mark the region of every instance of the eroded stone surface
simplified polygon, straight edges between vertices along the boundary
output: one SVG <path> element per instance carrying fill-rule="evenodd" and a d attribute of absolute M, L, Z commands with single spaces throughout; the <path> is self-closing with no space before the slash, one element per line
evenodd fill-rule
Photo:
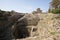
<path fill-rule="evenodd" d="M 60 14 L 40 14 L 36 15 L 40 18 L 40 20 L 37 25 L 36 28 L 37 26 L 37 32 L 35 32 L 39 35 L 37 36 L 33 36 L 29 38 L 21 39 L 22 40 L 60 40 L 60 15 L 59 17 Z M 33 30 L 32 33 L 33 35 Z M 31 25 L 31 27 L 32 27 L 32 26 Z M 31 30 L 32 30 L 32 29 L 31 28 Z"/>
<path fill-rule="evenodd" d="M 11 22 L 14 23 L 16 21 L 16 23 L 13 25 L 14 28 L 13 28 L 14 29 L 13 32 L 14 32 L 14 35 L 16 39 L 18 37 L 18 38 L 22 38 L 22 39 L 17 39 L 17 40 L 60 40 L 60 14 L 52 14 L 50 13 L 50 14 L 27 14 L 23 16 L 22 18 L 18 18 L 19 17 L 19 15 L 18 16 L 14 16 L 12 15 L 12 18 L 9 18 L 8 22 L 9 21 L 9 23 L 4 23 L 4 24 L 7 24 L 6 27 L 7 27 L 7 25 L 9 26 L 8 28 L 6 28 L 6 30 L 4 30 L 5 29 L 5 27 L 4 28 L 2 27 L 4 31 L 4 33 L 6 31 L 6 33 L 8 32 L 8 33 L 12 30 L 9 30 L 9 29 L 12 29 L 10 27 Z M 0 25 L 2 25 L 0 21 Z M 16 17 L 17 19 L 15 19 Z M 13 26 L 11 25 L 11 27 Z M 7 22 L 7 21 L 4 21 Z M 21 15 L 20 16 L 21 16 Z M 17 19 L 18 19 L 18 20 Z M 17 21 L 16 20 L 17 20 Z M 3 23 L 3 22 L 2 22 Z M 9 23 L 10 23 L 10 24 Z M 8 25 L 9 24 L 9 25 Z M 0 29 L 1 30 L 1 29 Z M 7 34 L 8 35 L 8 34 Z M 1 35 L 0 35 L 1 36 Z M 28 36 L 27 35 L 28 35 Z M 8 37 L 7 38 L 8 38 Z M 23 37 L 23 38 L 22 38 Z"/>

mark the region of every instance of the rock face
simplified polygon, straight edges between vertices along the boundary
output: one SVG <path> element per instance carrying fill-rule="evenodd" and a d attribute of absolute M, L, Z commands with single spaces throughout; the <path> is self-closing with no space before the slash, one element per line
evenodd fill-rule
<path fill-rule="evenodd" d="M 12 40 L 13 37 L 18 40 L 20 39 L 21 40 L 60 40 L 60 14 L 50 14 L 52 13 L 46 14 L 17 14 L 17 12 L 13 12 L 13 16 L 12 14 L 10 15 L 11 12 L 0 11 L 0 40 Z M 3 14 L 1 13 L 7 13 L 5 14 L 1 15 Z M 9 13 L 9 14 L 8 15 L 8 13 Z M 14 15 L 14 13 L 15 13 L 15 14 Z"/>
<path fill-rule="evenodd" d="M 30 37 L 24 38 L 26 39 L 20 39 L 23 40 L 60 40 L 60 20 L 59 22 L 60 18 L 60 14 L 53 14 L 49 13 L 51 14 L 39 14 L 34 16 L 38 16 L 40 20 L 39 21 L 37 25 L 35 25 L 29 26 L 31 25 L 26 26 L 28 29 L 29 34 L 30 32 Z M 17 40 L 19 40 L 18 38 Z M 30 18 L 30 17 L 29 16 L 29 18 Z"/>
<path fill-rule="evenodd" d="M 14 34 L 15 32 L 15 37 L 18 38 L 23 38 L 31 36 L 31 30 L 33 27 L 36 28 L 36 26 L 39 20 L 39 18 L 36 18 L 38 17 L 32 14 L 25 14 L 27 15 L 23 15 L 25 16 L 18 20 L 18 21 L 15 25 L 15 30 Z M 34 30 L 35 32 L 35 29 Z M 33 35 L 32 34 L 32 36 L 33 36 Z"/>
<path fill-rule="evenodd" d="M 1 14 L 0 17 L 0 40 L 12 40 L 13 38 L 13 34 L 11 28 L 12 30 L 12 25 L 20 18 L 24 15 L 12 15 L 14 16 L 8 15 L 4 12 L 6 11 L 1 11 L 0 14 Z"/>

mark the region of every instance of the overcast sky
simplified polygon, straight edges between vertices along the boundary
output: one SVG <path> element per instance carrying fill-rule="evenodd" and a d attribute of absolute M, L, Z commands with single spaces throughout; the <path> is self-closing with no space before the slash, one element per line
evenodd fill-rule
<path fill-rule="evenodd" d="M 49 6 L 49 2 L 52 0 L 0 0 L 0 9 L 2 10 L 9 11 L 14 10 L 18 12 L 24 12 L 24 13 L 28 12 L 28 13 L 33 11 L 37 9 L 38 8 L 42 8 L 40 9 L 44 11 L 44 12 L 48 10 Z"/>

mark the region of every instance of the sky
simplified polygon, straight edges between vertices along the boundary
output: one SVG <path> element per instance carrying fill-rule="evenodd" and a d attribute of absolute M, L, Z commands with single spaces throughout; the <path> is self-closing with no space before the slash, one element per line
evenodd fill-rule
<path fill-rule="evenodd" d="M 49 2 L 52 0 L 0 0 L 0 9 L 2 10 L 9 11 L 13 10 L 17 12 L 29 13 L 37 9 L 37 8 L 41 8 L 39 9 L 43 10 L 43 12 L 46 12 L 47 11 L 49 7 Z"/>

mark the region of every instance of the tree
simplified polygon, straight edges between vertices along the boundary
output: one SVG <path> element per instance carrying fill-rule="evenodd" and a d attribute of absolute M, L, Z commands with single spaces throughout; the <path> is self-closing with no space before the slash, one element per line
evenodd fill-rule
<path fill-rule="evenodd" d="M 60 13 L 60 0 L 52 0 L 50 3 L 50 7 L 52 8 L 49 8 L 48 12 L 53 13 Z"/>
<path fill-rule="evenodd" d="M 58 8 L 58 5 L 60 5 L 60 0 L 52 0 L 51 5 L 53 8 Z"/>

